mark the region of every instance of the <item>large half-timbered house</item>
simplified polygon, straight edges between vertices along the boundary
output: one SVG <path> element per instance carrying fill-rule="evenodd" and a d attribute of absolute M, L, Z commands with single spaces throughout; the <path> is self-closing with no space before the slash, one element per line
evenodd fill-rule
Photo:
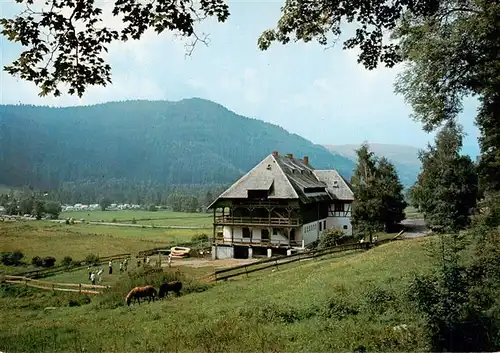
<path fill-rule="evenodd" d="M 213 258 L 250 258 L 257 255 L 265 255 L 269 256 L 273 253 L 282 253 L 294 248 L 302 249 L 309 244 L 317 240 L 323 230 L 334 227 L 342 229 L 348 235 L 353 235 L 350 220 L 350 213 L 353 194 L 348 182 L 335 170 L 314 170 L 309 163 L 308 156 L 301 159 L 294 158 L 291 154 L 283 155 L 273 152 L 221 194 L 208 208 L 214 211 L 213 230 Z"/>

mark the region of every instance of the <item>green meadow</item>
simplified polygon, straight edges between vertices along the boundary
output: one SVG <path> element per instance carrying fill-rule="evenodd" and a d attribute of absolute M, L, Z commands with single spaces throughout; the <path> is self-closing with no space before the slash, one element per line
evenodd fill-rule
<path fill-rule="evenodd" d="M 407 299 L 406 294 L 408 284 L 415 274 L 428 272 L 432 266 L 426 251 L 433 238 L 424 238 L 389 243 L 367 251 L 327 257 L 255 273 L 248 276 L 213 284 L 199 283 L 194 273 L 168 272 L 136 275 L 122 275 L 112 288 L 102 295 L 88 298 L 64 293 L 39 292 L 28 288 L 1 287 L 0 306 L 4 316 L 0 323 L 0 351 L 13 352 L 124 352 L 128 351 L 153 352 L 255 352 L 398 351 L 429 351 L 430 343 L 421 317 Z M 185 283 L 181 297 L 174 297 L 148 304 L 124 306 L 123 298 L 132 286 L 144 284 L 159 285 L 163 280 L 179 278 Z M 398 330 L 393 327 L 404 324 L 408 326 L 406 330 Z M 56 309 L 43 310 L 50 306 Z"/>
<path fill-rule="evenodd" d="M 101 257 L 124 253 L 136 253 L 140 251 L 158 247 L 169 246 L 179 243 L 188 242 L 195 235 L 203 233 L 211 235 L 211 229 L 172 229 L 143 227 L 128 227 L 108 225 L 78 224 L 69 225 L 46 221 L 20 221 L 16 222 L 0 222 L 0 252 L 20 250 L 24 253 L 24 261 L 30 263 L 32 256 L 54 256 L 59 263 L 65 256 L 69 256 L 76 260 L 82 260 L 89 254 L 96 254 Z"/>
<path fill-rule="evenodd" d="M 106 222 L 131 223 L 135 220 L 136 224 L 164 226 L 180 226 L 184 227 L 189 226 L 211 228 L 213 220 L 213 214 L 207 213 L 193 213 L 162 211 L 142 211 L 125 210 L 121 211 L 74 211 L 61 213 L 59 219 L 73 218 L 77 220 L 82 219 L 93 222 Z"/>

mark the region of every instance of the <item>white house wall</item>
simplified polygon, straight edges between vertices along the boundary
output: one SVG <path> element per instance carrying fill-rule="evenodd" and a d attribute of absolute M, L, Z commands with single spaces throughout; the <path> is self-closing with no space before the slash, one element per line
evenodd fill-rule
<path fill-rule="evenodd" d="M 259 243 L 262 241 L 261 236 L 261 232 L 262 228 L 254 227 L 251 228 L 251 238 L 243 238 L 243 234 L 242 227 L 234 227 L 233 234 L 231 232 L 231 226 L 224 226 L 223 231 L 224 243 L 231 243 L 232 241 L 235 243 L 243 242 L 247 243 L 251 241 L 253 243 Z M 274 235 L 271 227 L 270 230 L 270 243 L 275 244 L 289 244 L 288 238 L 283 235 L 281 231 Z"/>
<path fill-rule="evenodd" d="M 327 228 L 338 228 L 343 230 L 346 235 L 351 236 L 353 235 L 352 227 L 350 219 L 350 217 L 337 217 L 329 216 L 327 219 Z M 344 227 L 345 225 L 347 228 L 346 230 Z"/>
<path fill-rule="evenodd" d="M 321 231 L 319 231 L 320 227 L 320 223 L 324 224 L 325 219 L 321 219 L 321 220 L 308 223 L 303 225 L 300 234 L 301 232 L 301 238 L 299 239 L 303 240 L 305 246 L 306 245 L 307 245 L 317 240 L 318 240 L 320 235 L 323 230 L 323 226 L 321 226 Z M 327 228 L 328 226 L 328 221 L 327 223 Z"/>

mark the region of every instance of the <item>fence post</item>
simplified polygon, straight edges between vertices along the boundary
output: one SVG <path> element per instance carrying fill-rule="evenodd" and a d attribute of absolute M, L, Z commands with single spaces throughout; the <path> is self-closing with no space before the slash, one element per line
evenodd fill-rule
<path fill-rule="evenodd" d="M 278 259 L 275 259 L 275 265 L 276 269 L 280 269 L 278 267 Z"/>
<path fill-rule="evenodd" d="M 248 277 L 247 266 L 245 264 L 245 272 L 248 279 Z"/>
<path fill-rule="evenodd" d="M 81 293 L 81 282 L 79 285 L 79 293 Z"/>
<path fill-rule="evenodd" d="M 25 287 L 27 287 L 27 286 L 28 281 L 26 277 L 25 279 Z"/>
<path fill-rule="evenodd" d="M 52 290 L 55 291 L 55 286 L 56 285 L 52 284 Z"/>

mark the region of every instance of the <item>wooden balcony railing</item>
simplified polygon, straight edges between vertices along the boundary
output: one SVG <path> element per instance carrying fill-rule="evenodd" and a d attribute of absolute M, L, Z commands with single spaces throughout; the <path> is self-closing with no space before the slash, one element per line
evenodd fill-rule
<path fill-rule="evenodd" d="M 274 207 L 286 209 L 287 206 L 292 206 L 290 207 L 294 209 L 298 209 L 300 208 L 298 204 L 294 205 L 284 204 L 282 202 L 276 201 L 247 201 L 239 203 L 233 202 L 233 207 L 238 208 L 259 208 Z"/>
<path fill-rule="evenodd" d="M 290 218 L 268 217 L 244 217 L 222 216 L 217 216 L 215 219 L 215 225 L 257 225 L 280 226 L 299 226 L 301 221 L 297 218 Z"/>

